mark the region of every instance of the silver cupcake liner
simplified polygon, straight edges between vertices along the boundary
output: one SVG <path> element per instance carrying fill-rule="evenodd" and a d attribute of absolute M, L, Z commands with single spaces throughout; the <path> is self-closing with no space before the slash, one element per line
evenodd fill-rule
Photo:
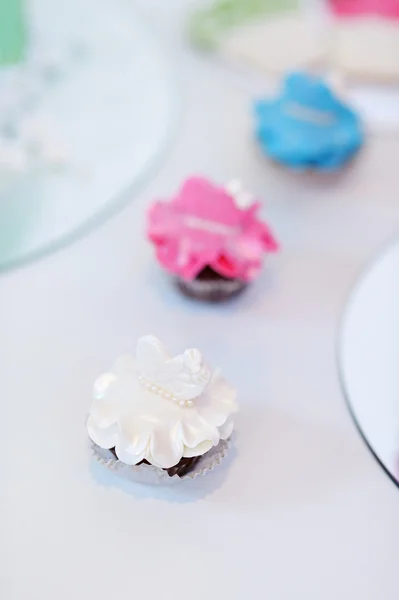
<path fill-rule="evenodd" d="M 202 300 L 215 301 L 221 301 L 237 295 L 243 291 L 246 287 L 247 283 L 238 279 L 226 280 L 228 279 L 212 280 L 203 280 L 199 279 L 189 280 L 185 280 L 180 278 L 176 278 L 176 283 L 180 290 L 186 295 L 190 297 Z"/>
<path fill-rule="evenodd" d="M 181 477 L 177 475 L 170 477 L 164 470 L 154 466 L 145 464 L 133 466 L 127 465 L 116 458 L 110 450 L 103 449 L 92 442 L 93 458 L 102 465 L 113 471 L 125 479 L 136 482 L 153 485 L 172 485 L 179 482 L 187 480 L 192 480 L 199 476 L 205 475 L 216 468 L 226 456 L 231 445 L 231 438 L 219 442 L 219 444 L 203 455 L 191 472 Z"/>

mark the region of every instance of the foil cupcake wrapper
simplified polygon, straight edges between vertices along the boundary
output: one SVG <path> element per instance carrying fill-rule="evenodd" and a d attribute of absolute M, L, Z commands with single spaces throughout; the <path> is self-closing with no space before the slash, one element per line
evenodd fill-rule
<path fill-rule="evenodd" d="M 208 280 L 210 281 L 196 279 L 188 281 L 181 278 L 176 278 L 175 281 L 178 287 L 185 295 L 196 299 L 216 302 L 225 300 L 236 296 L 242 292 L 247 286 L 246 282 L 237 279 L 233 280 Z"/>
<path fill-rule="evenodd" d="M 181 477 L 177 475 L 170 477 L 166 471 L 152 465 L 145 465 L 133 466 L 127 465 L 116 459 L 110 450 L 103 449 L 92 442 L 93 458 L 100 464 L 115 472 L 117 475 L 134 482 L 152 485 L 173 485 L 179 482 L 187 480 L 193 480 L 214 470 L 222 461 L 227 455 L 232 442 L 232 437 L 227 440 L 220 441 L 218 445 L 206 453 L 191 472 Z"/>

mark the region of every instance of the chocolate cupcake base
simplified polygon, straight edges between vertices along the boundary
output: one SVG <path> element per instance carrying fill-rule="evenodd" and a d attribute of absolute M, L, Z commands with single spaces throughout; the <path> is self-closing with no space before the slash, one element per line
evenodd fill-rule
<path fill-rule="evenodd" d="M 247 287 L 247 283 L 238 279 L 229 279 L 222 276 L 209 267 L 205 267 L 194 280 L 184 280 L 180 278 L 176 278 L 176 284 L 182 293 L 188 297 L 211 302 L 222 302 L 238 295 Z"/>
<path fill-rule="evenodd" d="M 182 477 L 190 473 L 194 468 L 199 461 L 201 456 L 189 458 L 182 458 L 178 464 L 168 469 L 163 469 L 163 471 L 166 471 L 170 478 L 176 475 Z M 143 464 L 149 465 L 151 464 L 145 459 L 136 465 L 139 466 Z M 118 460 L 115 450 L 115 448 L 111 448 L 110 451 L 114 456 Z"/>

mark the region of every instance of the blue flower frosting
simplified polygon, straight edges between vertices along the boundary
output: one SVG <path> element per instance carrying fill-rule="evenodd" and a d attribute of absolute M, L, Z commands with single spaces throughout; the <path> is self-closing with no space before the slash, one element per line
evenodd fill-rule
<path fill-rule="evenodd" d="M 302 73 L 289 74 L 284 83 L 282 94 L 277 99 L 260 101 L 255 104 L 256 124 L 256 135 L 262 150 L 271 158 L 295 169 L 336 170 L 343 166 L 360 148 L 365 140 L 360 118 L 352 109 L 340 101 L 320 78 Z"/>

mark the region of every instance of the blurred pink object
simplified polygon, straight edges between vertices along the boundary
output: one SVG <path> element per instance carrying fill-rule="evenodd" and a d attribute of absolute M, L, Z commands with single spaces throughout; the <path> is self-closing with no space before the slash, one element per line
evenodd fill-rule
<path fill-rule="evenodd" d="M 278 244 L 267 225 L 256 218 L 260 203 L 251 201 L 249 194 L 234 195 L 231 191 L 218 187 L 201 177 L 192 177 L 185 182 L 176 197 L 169 201 L 158 201 L 150 207 L 148 214 L 148 237 L 155 246 L 157 259 L 166 270 L 187 280 L 193 280 L 205 267 L 209 267 L 224 277 L 232 279 L 240 279 L 246 282 L 253 280 L 261 270 L 263 254 L 278 251 Z M 241 207 L 240 199 L 244 199 L 247 206 Z"/>
<path fill-rule="evenodd" d="M 333 11 L 338 15 L 343 17 L 352 16 L 376 15 L 393 19 L 399 19 L 399 0 L 329 0 Z"/>

